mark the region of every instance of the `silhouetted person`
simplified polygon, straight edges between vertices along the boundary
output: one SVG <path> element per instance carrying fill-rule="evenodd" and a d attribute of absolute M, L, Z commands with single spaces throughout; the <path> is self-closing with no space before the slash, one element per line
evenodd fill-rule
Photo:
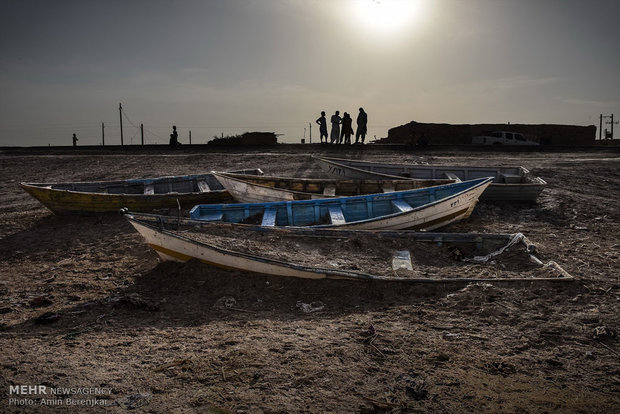
<path fill-rule="evenodd" d="M 170 133 L 170 147 L 172 147 L 173 148 L 178 146 L 179 145 L 178 140 L 178 134 L 176 130 L 176 126 L 173 126 L 173 131 L 171 135 Z"/>
<path fill-rule="evenodd" d="M 330 137 L 330 142 L 333 143 L 338 143 L 340 136 L 340 125 L 342 121 L 341 117 L 339 115 L 339 111 L 336 111 L 334 115 L 332 115 L 330 121 L 332 125 L 332 127 Z"/>
<path fill-rule="evenodd" d="M 320 128 L 319 127 L 320 137 L 321 143 L 323 143 L 323 137 L 325 137 L 325 143 L 327 143 L 328 135 L 327 131 L 327 127 L 325 113 L 324 111 L 321 111 L 321 117 L 316 120 L 316 123 L 319 124 Z"/>
<path fill-rule="evenodd" d="M 76 147 L 77 145 L 78 137 L 77 139 L 75 132 L 72 137 L 73 147 Z"/>
<path fill-rule="evenodd" d="M 342 138 L 344 137 L 344 144 L 351 144 L 351 136 L 353 133 L 352 123 L 352 119 L 350 115 L 349 114 L 345 112 L 343 116 L 342 125 L 342 130 L 341 139 L 339 143 L 343 142 Z"/>
<path fill-rule="evenodd" d="M 342 119 L 342 124 L 341 122 L 342 128 L 341 126 L 339 138 L 337 142 L 339 144 L 341 144 L 343 141 L 345 129 L 344 126 L 346 116 L 347 118 L 348 113 L 346 112 L 344 112 Z"/>
<path fill-rule="evenodd" d="M 361 144 L 364 144 L 365 136 L 367 133 L 367 113 L 362 109 L 364 108 L 359 108 L 359 113 L 357 119 L 357 124 L 356 139 L 355 143 L 358 144 L 358 140 L 361 136 Z"/>

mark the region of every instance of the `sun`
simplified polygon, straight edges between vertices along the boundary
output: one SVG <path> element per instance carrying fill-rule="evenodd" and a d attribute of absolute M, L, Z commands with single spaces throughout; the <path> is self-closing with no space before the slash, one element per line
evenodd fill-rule
<path fill-rule="evenodd" d="M 376 32 L 389 33 L 398 32 L 404 28 L 415 23 L 421 12 L 422 4 L 422 0 L 353 0 L 354 12 L 361 28 L 369 29 Z"/>

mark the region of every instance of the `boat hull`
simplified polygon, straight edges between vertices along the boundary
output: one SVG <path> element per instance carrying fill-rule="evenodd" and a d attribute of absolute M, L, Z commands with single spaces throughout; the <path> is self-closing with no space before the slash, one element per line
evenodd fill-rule
<path fill-rule="evenodd" d="M 177 194 L 143 195 L 83 193 L 65 190 L 56 190 L 49 188 L 30 186 L 23 182 L 22 188 L 55 214 L 62 215 L 87 215 L 111 213 L 118 213 L 120 208 L 127 208 L 133 211 L 150 211 L 167 208 L 178 208 L 177 199 L 182 208 L 190 208 L 196 204 L 209 203 L 219 203 L 232 202 L 234 198 L 225 190 L 218 190 L 201 194 Z"/>
<path fill-rule="evenodd" d="M 393 192 L 363 196 L 329 199 L 247 204 L 197 205 L 190 212 L 190 217 L 198 220 L 242 223 L 251 218 L 257 218 L 262 215 L 264 221 L 268 211 L 273 211 L 273 222 L 269 225 L 285 227 L 305 226 L 315 228 L 334 228 L 370 230 L 379 229 L 410 229 L 427 231 L 433 230 L 470 216 L 480 196 L 492 180 L 489 178 L 408 191 Z"/>
<path fill-rule="evenodd" d="M 361 281 L 395 281 L 412 283 L 449 282 L 467 283 L 477 281 L 507 282 L 524 281 L 561 281 L 572 280 L 572 276 L 554 262 L 543 263 L 534 256 L 535 248 L 523 235 L 494 234 L 420 233 L 405 231 L 382 231 L 376 232 L 299 228 L 269 228 L 232 224 L 221 225 L 163 216 L 129 213 L 125 216 L 162 260 L 181 262 L 197 260 L 209 265 L 258 274 L 313 279 L 345 279 Z M 394 248 L 408 248 L 413 243 L 422 243 L 423 255 L 430 255 L 434 247 L 445 252 L 453 245 L 475 254 L 486 254 L 494 257 L 517 243 L 521 243 L 525 260 L 534 262 L 547 269 L 542 277 L 532 274 L 527 277 L 522 276 L 523 267 L 511 273 L 512 277 L 497 276 L 497 270 L 493 271 L 493 279 L 480 278 L 476 270 L 468 272 L 475 277 L 463 277 L 451 270 L 444 270 L 444 275 L 421 277 L 415 276 L 426 264 L 415 262 L 416 270 L 409 268 L 411 272 L 395 271 L 394 264 L 389 264 L 385 257 L 376 257 L 379 271 L 365 271 L 356 266 L 352 269 L 346 264 L 339 265 L 337 259 L 327 265 L 317 257 L 317 264 L 308 265 L 303 262 L 290 262 L 287 258 L 297 258 L 294 254 L 279 259 L 236 249 L 244 243 L 232 243 L 233 250 L 216 245 L 214 241 L 223 234 L 227 238 L 233 237 L 264 240 L 276 240 L 286 245 L 290 243 L 290 237 L 294 240 L 308 240 L 320 246 L 337 239 L 355 250 L 355 240 L 373 240 L 373 242 L 387 243 Z M 199 233 L 204 241 L 193 239 L 188 230 Z M 467 261 L 463 261 L 462 267 L 470 267 Z M 475 256 L 472 260 L 478 259 L 483 256 Z M 254 237 L 247 233 L 255 233 Z M 452 264 L 458 263 L 452 259 Z"/>
<path fill-rule="evenodd" d="M 493 181 L 482 195 L 479 200 L 488 201 L 518 201 L 535 202 L 547 184 L 541 177 L 533 177 L 525 167 L 474 167 L 386 164 L 352 160 L 315 157 L 322 170 L 329 175 L 343 179 L 400 179 L 404 178 L 419 179 L 439 179 L 454 176 L 464 181 L 484 177 L 494 177 Z"/>
<path fill-rule="evenodd" d="M 23 189 L 53 212 L 60 215 L 74 214 L 81 215 L 89 215 L 109 213 L 117 213 L 120 208 L 127 208 L 133 211 L 145 212 L 169 208 L 190 208 L 196 204 L 223 203 L 234 201 L 232 197 L 213 175 L 207 174 L 136 179 L 117 181 L 47 183 L 20 183 Z M 261 169 L 239 170 L 239 173 L 262 175 Z"/>
<path fill-rule="evenodd" d="M 382 193 L 388 191 L 400 191 L 447 184 L 454 182 L 454 180 L 443 179 L 431 180 L 408 180 L 404 179 L 392 180 L 331 180 L 278 177 L 259 176 L 244 176 L 235 174 L 212 172 L 219 182 L 224 186 L 235 200 L 242 203 L 258 203 L 284 201 L 307 200 L 361 195 L 365 194 Z"/>

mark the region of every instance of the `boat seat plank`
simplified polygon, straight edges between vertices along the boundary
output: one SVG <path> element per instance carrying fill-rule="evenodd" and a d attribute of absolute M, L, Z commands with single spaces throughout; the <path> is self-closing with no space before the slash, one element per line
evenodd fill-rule
<path fill-rule="evenodd" d="M 200 180 L 201 181 L 197 181 L 197 185 L 201 193 L 210 191 L 210 188 L 206 181 Z"/>
<path fill-rule="evenodd" d="M 346 222 L 342 210 L 339 206 L 329 206 L 328 209 L 332 225 L 333 224 L 338 225 L 345 224 Z"/>
<path fill-rule="evenodd" d="M 393 200 L 392 203 L 395 208 L 400 212 L 405 212 L 413 210 L 413 207 L 403 200 Z"/>
<path fill-rule="evenodd" d="M 215 212 L 213 213 L 208 213 L 203 215 L 202 214 L 200 219 L 204 221 L 221 221 L 223 217 L 223 213 L 221 212 Z"/>
<path fill-rule="evenodd" d="M 277 210 L 269 208 L 271 209 L 265 209 L 263 216 L 261 225 L 264 226 L 275 226 L 276 220 L 276 211 Z"/>
<path fill-rule="evenodd" d="M 452 173 L 444 173 L 444 176 L 449 179 L 454 180 L 457 182 L 461 182 L 461 180 L 456 174 Z"/>
<path fill-rule="evenodd" d="M 324 187 L 323 194 L 323 195 L 330 196 L 335 196 L 336 189 L 334 185 L 327 185 Z"/>
<path fill-rule="evenodd" d="M 500 175 L 502 179 L 503 182 L 508 183 L 520 183 L 521 181 L 521 176 L 517 174 L 511 174 L 501 173 Z"/>
<path fill-rule="evenodd" d="M 150 195 L 154 194 L 154 185 L 152 184 L 148 185 L 147 184 L 144 188 L 144 194 L 146 195 Z"/>

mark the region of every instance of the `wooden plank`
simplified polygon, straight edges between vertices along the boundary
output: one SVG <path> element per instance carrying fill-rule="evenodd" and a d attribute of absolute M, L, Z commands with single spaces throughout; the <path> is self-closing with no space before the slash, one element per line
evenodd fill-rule
<path fill-rule="evenodd" d="M 382 189 L 383 192 L 385 193 L 389 192 L 393 192 L 395 191 L 393 183 L 390 182 L 388 183 L 383 184 Z"/>
<path fill-rule="evenodd" d="M 264 226 L 275 226 L 276 220 L 276 210 L 274 209 L 265 209 L 263 216 L 261 225 Z"/>
<path fill-rule="evenodd" d="M 200 220 L 205 221 L 221 221 L 223 216 L 223 213 L 221 212 L 214 212 L 216 213 L 212 213 L 201 215 Z"/>
<path fill-rule="evenodd" d="M 336 189 L 334 185 L 327 185 L 324 187 L 323 194 L 323 195 L 330 196 L 335 196 Z"/>
<path fill-rule="evenodd" d="M 335 225 L 341 225 L 346 223 L 342 210 L 339 206 L 329 206 L 328 209 L 330 215 L 331 223 Z"/>
<path fill-rule="evenodd" d="M 152 184 L 148 185 L 147 184 L 144 188 L 144 194 L 146 195 L 150 195 L 154 194 L 154 185 Z"/>
<path fill-rule="evenodd" d="M 506 183 L 520 183 L 521 181 L 521 176 L 517 174 L 511 174 L 501 173 L 500 176 L 502 177 L 502 181 Z"/>
<path fill-rule="evenodd" d="M 405 212 L 413 210 L 413 207 L 403 200 L 393 200 L 392 203 L 395 208 L 400 212 Z"/>
<path fill-rule="evenodd" d="M 446 173 L 448 172 L 444 173 L 444 176 L 449 179 L 455 180 L 457 182 L 461 182 L 461 180 L 456 174 L 452 173 Z"/>
<path fill-rule="evenodd" d="M 206 181 L 200 180 L 202 181 L 197 181 L 197 185 L 201 193 L 205 192 L 209 192 L 211 191 L 209 186 Z"/>

